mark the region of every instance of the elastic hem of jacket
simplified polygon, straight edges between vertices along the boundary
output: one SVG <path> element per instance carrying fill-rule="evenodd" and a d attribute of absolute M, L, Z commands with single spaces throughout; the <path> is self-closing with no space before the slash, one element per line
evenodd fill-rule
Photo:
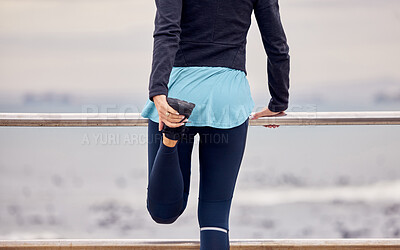
<path fill-rule="evenodd" d="M 153 102 L 154 102 L 153 97 L 157 95 L 164 95 L 168 96 L 168 92 L 162 91 L 150 91 L 149 94 L 149 100 Z"/>
<path fill-rule="evenodd" d="M 273 112 L 280 112 L 285 111 L 288 107 L 288 105 L 280 104 L 281 105 L 273 104 L 273 103 L 271 100 L 268 105 L 268 109 Z"/>
<path fill-rule="evenodd" d="M 215 64 L 215 63 L 212 65 L 205 63 L 189 63 L 183 62 L 185 63 L 178 62 L 174 62 L 176 63 L 172 66 L 175 67 L 224 67 L 237 70 L 240 70 L 244 72 L 247 77 L 247 72 L 245 68 L 235 67 L 230 65 L 222 64 Z"/>

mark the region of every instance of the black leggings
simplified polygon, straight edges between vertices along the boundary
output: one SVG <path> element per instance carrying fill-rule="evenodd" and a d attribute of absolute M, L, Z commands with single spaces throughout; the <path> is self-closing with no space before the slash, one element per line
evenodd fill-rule
<path fill-rule="evenodd" d="M 191 166 L 191 156 L 194 143 L 194 136 L 198 133 L 200 137 L 199 144 L 200 181 L 198 211 L 198 220 L 200 228 L 200 235 L 201 249 L 216 249 L 220 250 L 229 249 L 229 214 L 236 181 L 245 148 L 249 118 L 237 127 L 226 129 L 208 127 L 195 127 L 188 126 L 188 131 L 178 142 L 175 147 L 167 147 L 162 142 L 162 132 L 157 130 L 159 124 L 148 119 L 148 158 L 149 168 L 147 202 L 147 208 L 154 221 L 165 224 L 173 223 L 183 212 L 186 207 L 189 193 Z"/>

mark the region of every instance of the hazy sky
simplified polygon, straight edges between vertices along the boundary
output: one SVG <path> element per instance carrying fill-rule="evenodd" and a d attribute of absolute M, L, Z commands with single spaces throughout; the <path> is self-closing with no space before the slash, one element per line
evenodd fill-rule
<path fill-rule="evenodd" d="M 131 96 L 140 102 L 146 100 L 152 53 L 152 37 L 155 8 L 154 1 L 124 0 L 18 0 L 0 0 L 0 93 L 4 95 L 21 94 L 27 91 L 39 93 L 43 91 L 65 92 L 87 96 L 120 96 L 126 98 Z M 373 93 L 385 87 L 389 91 L 400 91 L 400 0 L 285 0 L 280 2 L 281 17 L 287 35 L 291 58 L 291 98 L 316 96 L 317 97 L 336 98 L 338 94 L 355 94 L 361 101 L 364 93 Z M 247 56 L 248 77 L 254 98 L 269 98 L 266 79 L 266 57 L 255 20 L 253 15 L 253 24 L 248 35 Z"/>

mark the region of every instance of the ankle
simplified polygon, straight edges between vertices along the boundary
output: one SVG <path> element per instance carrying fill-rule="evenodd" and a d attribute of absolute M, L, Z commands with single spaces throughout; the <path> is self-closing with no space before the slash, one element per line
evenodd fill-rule
<path fill-rule="evenodd" d="M 168 147 L 173 147 L 177 144 L 178 140 L 173 140 L 166 137 L 164 133 L 163 134 L 163 144 L 167 146 Z"/>

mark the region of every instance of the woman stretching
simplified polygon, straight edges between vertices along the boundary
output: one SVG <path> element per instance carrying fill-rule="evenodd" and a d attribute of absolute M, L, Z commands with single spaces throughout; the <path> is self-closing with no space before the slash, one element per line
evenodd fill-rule
<path fill-rule="evenodd" d="M 253 10 L 259 27 L 264 47 L 268 57 L 267 61 L 268 83 L 271 98 L 268 104 L 262 111 L 255 113 L 251 119 L 267 116 L 276 116 L 285 115 L 284 110 L 288 109 L 289 89 L 289 49 L 280 19 L 278 0 L 155 0 L 157 9 L 155 20 L 153 58 L 149 86 L 149 97 L 142 112 L 143 117 L 148 118 L 148 181 L 147 208 L 154 221 L 165 224 L 173 223 L 186 208 L 189 193 L 191 164 L 191 158 L 195 135 L 199 134 L 199 155 L 200 183 L 198 199 L 198 219 L 200 230 L 200 250 L 213 249 L 220 250 L 229 249 L 229 214 L 237 177 L 244 153 L 250 116 L 254 106 L 250 91 L 245 64 L 246 54 L 246 39 Z"/>

